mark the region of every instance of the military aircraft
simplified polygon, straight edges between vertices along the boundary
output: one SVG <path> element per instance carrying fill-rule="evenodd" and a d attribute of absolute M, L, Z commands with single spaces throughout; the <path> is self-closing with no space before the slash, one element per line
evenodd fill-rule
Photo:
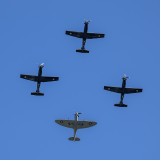
<path fill-rule="evenodd" d="M 76 52 L 87 53 L 89 53 L 89 50 L 86 50 L 85 47 L 86 39 L 102 38 L 104 38 L 105 34 L 94 33 L 90 33 L 86 32 L 88 31 L 88 25 L 90 21 L 85 21 L 84 32 L 80 32 L 70 31 L 66 31 L 66 34 L 72 36 L 79 38 L 82 38 L 82 45 L 81 49 L 77 49 Z"/>
<path fill-rule="evenodd" d="M 28 75 L 20 74 L 20 78 L 21 78 L 37 82 L 37 88 L 36 92 L 31 92 L 31 95 L 42 96 L 45 94 L 43 92 L 42 94 L 39 90 L 41 82 L 57 81 L 59 80 L 59 77 L 54 77 L 42 76 L 42 68 L 44 67 L 44 63 L 42 63 L 41 65 L 40 63 L 38 74 L 38 76 L 32 75 Z"/>
<path fill-rule="evenodd" d="M 65 127 L 74 129 L 74 137 L 67 138 L 71 141 L 80 141 L 80 138 L 76 137 L 76 133 L 78 129 L 81 129 L 91 127 L 97 124 L 97 122 L 91 121 L 78 121 L 79 114 L 82 114 L 80 113 L 76 113 L 74 114 L 75 116 L 75 120 L 65 120 L 61 119 L 59 120 L 55 120 L 56 123 Z"/>
<path fill-rule="evenodd" d="M 119 104 L 114 104 L 114 106 L 123 107 L 127 107 L 127 105 L 125 104 L 123 104 L 124 93 L 125 94 L 135 93 L 142 92 L 142 89 L 138 88 L 126 88 L 126 81 L 128 77 L 127 78 L 125 74 L 124 77 L 123 76 L 122 80 L 123 78 L 122 87 L 118 87 L 104 86 L 104 90 L 107 90 L 113 92 L 120 93 L 121 95 L 121 99 Z"/>

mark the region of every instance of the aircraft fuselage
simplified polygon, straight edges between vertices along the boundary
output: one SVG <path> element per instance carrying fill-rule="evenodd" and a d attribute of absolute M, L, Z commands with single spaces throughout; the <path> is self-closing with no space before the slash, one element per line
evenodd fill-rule
<path fill-rule="evenodd" d="M 38 82 L 40 82 L 40 78 L 42 75 L 42 68 L 43 68 L 40 64 L 38 74 Z"/>
<path fill-rule="evenodd" d="M 88 23 L 85 23 L 84 29 L 84 33 L 87 33 L 88 31 Z"/>
<path fill-rule="evenodd" d="M 126 80 L 127 79 L 123 78 L 122 87 L 121 99 L 120 103 L 123 103 L 123 101 L 125 90 L 126 84 Z"/>
<path fill-rule="evenodd" d="M 41 84 L 40 79 L 42 75 L 42 71 L 43 65 L 41 65 L 39 66 L 38 77 L 37 84 L 37 88 L 36 92 L 39 92 L 40 84 L 40 82 Z"/>

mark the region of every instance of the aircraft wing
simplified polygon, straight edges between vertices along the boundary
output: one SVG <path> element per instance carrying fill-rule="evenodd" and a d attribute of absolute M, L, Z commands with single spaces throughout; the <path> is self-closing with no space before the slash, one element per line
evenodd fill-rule
<path fill-rule="evenodd" d="M 58 81 L 59 79 L 59 77 L 53 77 L 41 76 L 40 81 L 41 82 L 45 82 L 54 81 Z"/>
<path fill-rule="evenodd" d="M 55 120 L 56 123 L 65 127 L 70 128 L 74 128 L 75 124 L 75 121 L 73 120 L 63 120 L 59 119 L 61 120 Z"/>
<path fill-rule="evenodd" d="M 91 121 L 78 121 L 77 124 L 77 129 L 79 129 L 88 128 L 93 126 L 97 124 L 97 122 Z"/>
<path fill-rule="evenodd" d="M 142 92 L 143 89 L 135 88 L 125 88 L 125 94 L 135 93 Z"/>
<path fill-rule="evenodd" d="M 104 90 L 108 90 L 109 91 L 118 93 L 122 93 L 122 88 L 120 87 L 114 87 L 108 86 L 104 86 Z"/>
<path fill-rule="evenodd" d="M 87 33 L 86 35 L 88 40 L 89 39 L 100 38 L 104 38 L 105 34 L 93 33 Z"/>
<path fill-rule="evenodd" d="M 83 38 L 84 33 L 82 32 L 68 31 L 66 31 L 66 34 L 72 36 L 79 38 Z"/>
<path fill-rule="evenodd" d="M 38 77 L 39 76 L 32 75 L 28 75 L 20 74 L 20 78 L 21 78 L 33 81 L 37 81 Z"/>

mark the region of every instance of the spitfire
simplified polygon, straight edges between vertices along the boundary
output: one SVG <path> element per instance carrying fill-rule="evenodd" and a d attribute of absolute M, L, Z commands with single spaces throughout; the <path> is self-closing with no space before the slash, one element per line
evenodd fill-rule
<path fill-rule="evenodd" d="M 42 76 L 42 68 L 44 67 L 44 63 L 42 63 L 41 65 L 40 63 L 38 74 L 38 76 L 32 75 L 28 75 L 20 74 L 20 78 L 21 78 L 37 82 L 37 88 L 36 92 L 31 92 L 31 95 L 42 96 L 45 94 L 43 92 L 42 94 L 39 90 L 41 82 L 57 81 L 59 80 L 59 77 L 54 77 Z"/>
<path fill-rule="evenodd" d="M 72 36 L 79 38 L 82 38 L 82 45 L 81 49 L 77 49 L 76 52 L 85 53 L 89 53 L 89 50 L 86 50 L 85 47 L 86 39 L 102 38 L 104 38 L 105 34 L 93 33 L 88 33 L 88 25 L 90 21 L 85 21 L 84 32 L 80 32 L 70 31 L 66 31 L 66 34 Z"/>
<path fill-rule="evenodd" d="M 63 126 L 68 128 L 72 128 L 74 131 L 74 137 L 67 138 L 71 141 L 80 141 L 80 138 L 76 137 L 76 133 L 78 129 L 88 128 L 93 126 L 97 124 L 97 122 L 91 121 L 78 121 L 79 114 L 82 114 L 80 113 L 75 113 L 75 120 L 62 120 L 64 119 L 55 120 L 56 123 Z"/>
<path fill-rule="evenodd" d="M 126 106 L 128 105 L 124 104 L 123 103 L 124 94 L 128 94 L 142 92 L 143 89 L 137 88 L 126 88 L 126 81 L 128 77 L 127 78 L 125 74 L 124 77 L 121 79 L 123 79 L 122 83 L 122 87 L 118 87 L 104 86 L 104 90 L 107 90 L 113 92 L 120 93 L 121 95 L 121 99 L 119 104 L 114 104 L 114 106 L 123 107 L 128 107 Z"/>

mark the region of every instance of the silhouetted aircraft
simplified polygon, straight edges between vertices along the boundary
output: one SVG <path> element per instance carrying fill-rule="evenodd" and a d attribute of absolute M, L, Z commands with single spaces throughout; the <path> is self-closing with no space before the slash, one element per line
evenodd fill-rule
<path fill-rule="evenodd" d="M 127 78 L 124 74 L 124 78 L 123 76 L 122 80 L 123 78 L 122 87 L 118 87 L 104 86 L 104 90 L 107 90 L 113 92 L 120 93 L 121 95 L 121 99 L 119 104 L 114 104 L 114 106 L 123 107 L 127 107 L 127 105 L 125 104 L 123 104 L 124 93 L 125 94 L 135 93 L 142 92 L 142 89 L 138 88 L 126 88 L 126 81 L 128 77 Z"/>
<path fill-rule="evenodd" d="M 80 113 L 75 113 L 75 120 L 67 120 L 59 119 L 61 120 L 56 120 L 54 121 L 60 125 L 64 126 L 65 127 L 74 129 L 74 137 L 67 138 L 71 141 L 80 141 L 80 138 L 76 137 L 76 135 L 77 129 L 81 129 L 91 127 L 97 124 L 97 122 L 89 121 L 78 121 L 79 114 L 82 114 Z"/>
<path fill-rule="evenodd" d="M 78 52 L 85 53 L 89 53 L 89 50 L 86 50 L 85 47 L 86 39 L 102 38 L 104 38 L 105 34 L 94 33 L 90 33 L 86 32 L 88 31 L 88 25 L 90 21 L 85 21 L 84 32 L 80 32 L 70 31 L 66 31 L 66 34 L 72 36 L 79 38 L 82 38 L 82 48 L 75 51 Z"/>
<path fill-rule="evenodd" d="M 37 82 L 37 88 L 36 92 L 31 92 L 31 95 L 42 96 L 45 94 L 40 92 L 39 91 L 39 90 L 41 82 L 57 81 L 59 80 L 59 77 L 54 77 L 42 76 L 42 68 L 44 67 L 44 63 L 42 63 L 41 65 L 40 63 L 38 74 L 38 76 L 32 75 L 28 75 L 20 74 L 20 78 L 22 78 L 33 81 Z"/>

